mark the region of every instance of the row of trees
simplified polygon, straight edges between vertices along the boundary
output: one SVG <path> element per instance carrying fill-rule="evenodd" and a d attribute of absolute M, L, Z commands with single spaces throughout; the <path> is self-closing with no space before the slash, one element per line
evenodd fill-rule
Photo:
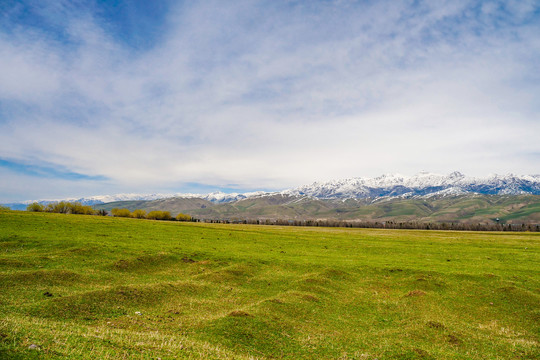
<path fill-rule="evenodd" d="M 205 222 L 216 223 L 232 223 L 287 226 L 305 226 L 328 227 L 370 228 L 403 229 L 441 230 L 479 231 L 521 231 L 540 232 L 540 224 L 502 224 L 498 223 L 494 224 L 484 223 L 445 223 L 447 222 L 436 223 L 414 222 L 416 221 L 403 222 L 385 221 L 381 222 L 365 221 L 326 220 L 299 220 L 267 219 L 260 220 L 252 219 L 246 220 L 231 219 L 219 220 L 205 220 Z"/>
<path fill-rule="evenodd" d="M 157 211 L 157 210 L 146 213 L 146 211 L 139 209 L 137 209 L 132 212 L 128 209 L 124 208 L 113 208 L 111 211 L 111 215 L 117 217 L 128 217 L 141 219 L 164 220 L 190 221 L 198 221 L 187 214 L 180 213 L 174 218 L 172 217 L 169 211 Z"/>

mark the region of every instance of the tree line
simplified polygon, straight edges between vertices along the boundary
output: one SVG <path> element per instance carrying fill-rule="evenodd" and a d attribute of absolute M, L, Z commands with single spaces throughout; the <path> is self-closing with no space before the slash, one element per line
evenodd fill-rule
<path fill-rule="evenodd" d="M 107 211 L 102 209 L 97 210 L 88 205 L 84 205 L 78 202 L 70 202 L 62 201 L 60 202 L 56 202 L 45 205 L 35 202 L 27 206 L 26 210 L 32 212 L 45 212 L 67 214 L 98 215 L 105 216 L 109 215 Z M 128 209 L 124 208 L 113 208 L 111 211 L 111 215 L 115 217 L 128 217 L 142 219 L 178 221 L 199 221 L 186 214 L 180 213 L 174 218 L 169 211 L 153 211 L 147 212 L 138 208 L 132 212 Z"/>
<path fill-rule="evenodd" d="M 202 221 L 210 223 L 243 224 L 271 225 L 288 226 L 305 226 L 328 227 L 363 228 L 405 229 L 432 230 L 478 231 L 511 231 L 520 232 L 524 231 L 535 232 L 540 232 L 540 224 L 533 224 L 495 223 L 491 224 L 487 223 L 470 223 L 426 222 L 406 221 L 408 222 L 382 221 L 360 221 L 354 220 L 350 221 L 344 220 L 299 220 L 277 219 L 261 219 L 263 220 L 249 219 L 242 220 L 236 219 L 208 219 Z"/>

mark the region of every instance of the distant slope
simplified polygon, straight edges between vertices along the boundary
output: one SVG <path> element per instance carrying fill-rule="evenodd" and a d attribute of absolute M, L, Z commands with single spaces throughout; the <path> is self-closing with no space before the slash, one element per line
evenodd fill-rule
<path fill-rule="evenodd" d="M 320 182 L 272 193 L 260 191 L 245 193 L 237 193 L 227 194 L 219 191 L 207 194 L 131 194 L 102 195 L 76 199 L 62 199 L 70 201 L 76 201 L 86 205 L 94 205 L 119 201 L 135 201 L 146 200 L 151 201 L 169 198 L 200 199 L 216 204 L 236 203 L 240 201 L 277 195 L 297 197 L 305 196 L 322 200 L 372 199 L 385 198 L 401 199 L 407 198 L 454 197 L 467 194 L 500 195 L 540 195 L 540 175 L 493 175 L 483 178 L 468 177 L 458 171 L 445 175 L 422 172 L 413 176 L 407 176 L 396 174 L 384 175 L 373 178 L 358 177 Z M 20 203 L 3 204 L 13 209 L 24 210 L 31 200 Z M 55 200 L 37 200 L 44 205 Z"/>
<path fill-rule="evenodd" d="M 274 194 L 245 199 L 234 202 L 217 204 L 201 199 L 174 198 L 150 201 L 142 201 L 118 202 L 94 206 L 109 210 L 113 207 L 150 210 L 168 210 L 174 215 L 180 211 L 201 219 L 242 219 L 263 220 L 287 219 L 306 220 L 310 219 L 331 220 L 370 221 L 398 221 L 479 223 L 494 222 L 498 217 L 502 222 L 515 223 L 540 223 L 540 195 L 473 195 L 443 196 L 424 198 L 350 199 L 346 200 L 332 199 L 319 199 L 311 197 L 280 194 Z"/>
<path fill-rule="evenodd" d="M 175 215 L 180 212 L 183 212 L 187 210 L 193 210 L 213 206 L 214 204 L 210 201 L 198 198 L 178 198 L 171 198 L 155 200 L 122 201 L 112 202 L 103 204 L 99 204 L 94 206 L 95 209 L 103 209 L 109 211 L 114 208 L 126 208 L 132 211 L 136 209 L 142 209 L 147 211 L 160 210 L 164 210 L 169 211 Z"/>

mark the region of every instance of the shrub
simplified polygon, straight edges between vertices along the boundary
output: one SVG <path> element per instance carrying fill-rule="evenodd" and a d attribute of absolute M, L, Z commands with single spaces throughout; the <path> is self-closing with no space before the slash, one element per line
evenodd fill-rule
<path fill-rule="evenodd" d="M 101 209 L 97 211 L 96 214 L 100 216 L 107 216 L 108 214 L 108 213 L 105 209 Z"/>
<path fill-rule="evenodd" d="M 146 218 L 146 211 L 140 209 L 136 209 L 131 213 L 131 217 L 135 218 L 142 219 Z"/>
<path fill-rule="evenodd" d="M 176 216 L 176 220 L 181 221 L 192 221 L 192 217 L 191 216 L 187 214 L 180 213 Z"/>
<path fill-rule="evenodd" d="M 60 202 L 50 203 L 43 209 L 47 212 L 67 214 L 74 214 L 93 215 L 97 212 L 90 206 L 86 205 L 82 205 L 81 203 L 75 202 L 66 202 L 62 201 Z M 33 205 L 35 204 L 31 204 L 32 208 L 38 208 Z M 31 211 L 43 211 L 43 210 L 28 210 Z"/>
<path fill-rule="evenodd" d="M 118 208 L 114 208 L 111 210 L 111 214 L 116 217 L 130 217 L 131 215 L 131 211 L 130 213 L 129 209 L 124 208 L 120 209 Z"/>
<path fill-rule="evenodd" d="M 66 214 L 68 213 L 70 208 L 69 207 L 67 202 L 62 201 L 60 202 L 49 203 L 46 207 L 45 210 L 47 212 L 59 213 Z"/>
<path fill-rule="evenodd" d="M 26 209 L 27 211 L 34 212 L 42 212 L 46 209 L 45 208 L 43 205 L 36 202 L 33 203 L 28 205 Z"/>
<path fill-rule="evenodd" d="M 6 206 L 0 205 L 0 211 L 6 211 L 11 210 L 10 208 Z"/>
<path fill-rule="evenodd" d="M 72 214 L 95 215 L 95 211 L 91 206 L 79 204 L 81 203 L 68 203 L 69 212 Z"/>
<path fill-rule="evenodd" d="M 172 217 L 169 211 L 152 211 L 148 213 L 146 217 L 147 219 L 162 220 L 170 220 L 173 218 Z"/>

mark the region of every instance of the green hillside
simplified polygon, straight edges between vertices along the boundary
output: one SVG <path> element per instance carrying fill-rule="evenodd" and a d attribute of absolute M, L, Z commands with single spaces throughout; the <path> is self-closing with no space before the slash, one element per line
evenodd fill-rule
<path fill-rule="evenodd" d="M 149 211 L 154 210 L 167 210 L 174 214 L 184 212 L 201 219 L 322 219 L 376 221 L 397 221 L 483 223 L 494 223 L 497 217 L 503 222 L 514 223 L 540 224 L 540 195 L 505 196 L 495 195 L 480 195 L 418 199 L 382 199 L 372 202 L 368 200 L 322 200 L 305 197 L 297 197 L 281 195 L 250 198 L 231 203 L 216 204 L 200 199 L 173 198 L 164 200 L 119 202 L 95 206 L 109 210 L 114 207 L 123 207 L 133 210 L 137 208 Z"/>
<path fill-rule="evenodd" d="M 203 199 L 195 198 L 166 198 L 168 199 L 163 199 L 148 201 L 149 200 L 126 201 L 111 202 L 94 206 L 97 209 L 103 209 L 109 211 L 115 208 L 126 208 L 132 211 L 138 209 L 142 209 L 147 211 L 160 210 L 165 210 L 175 214 L 183 211 L 210 207 L 214 205 L 213 203 Z"/>
<path fill-rule="evenodd" d="M 291 227 L 164 222 L 123 218 L 6 211 L 0 215 L 0 359 L 433 359 L 538 359 L 540 354 L 540 233 L 499 233 Z"/>

